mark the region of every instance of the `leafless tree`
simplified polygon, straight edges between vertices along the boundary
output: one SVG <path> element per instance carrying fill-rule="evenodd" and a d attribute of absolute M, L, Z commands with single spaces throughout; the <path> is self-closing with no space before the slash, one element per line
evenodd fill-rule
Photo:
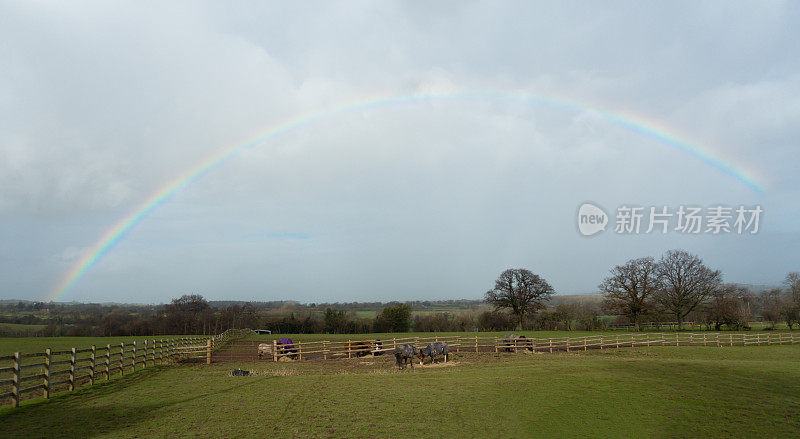
<path fill-rule="evenodd" d="M 526 314 L 536 311 L 545 307 L 544 302 L 549 300 L 554 291 L 552 287 L 541 277 L 526 269 L 508 269 L 503 272 L 495 282 L 494 289 L 487 291 L 485 295 L 486 302 L 492 305 L 497 309 L 504 308 L 510 309 L 512 313 L 517 317 L 520 328 L 522 327 Z"/>
<path fill-rule="evenodd" d="M 705 310 L 705 316 L 707 321 L 714 326 L 715 330 L 719 331 L 722 325 L 726 325 L 729 329 L 738 330 L 746 327 L 748 322 L 751 317 L 747 300 L 751 294 L 747 288 L 743 286 L 734 284 L 724 284 L 715 290 L 712 294 L 709 302 Z"/>
<path fill-rule="evenodd" d="M 656 264 L 652 256 L 630 260 L 623 265 L 618 265 L 612 269 L 610 275 L 598 287 L 604 298 L 603 307 L 614 313 L 626 316 L 631 322 L 638 326 L 641 317 L 646 314 L 652 307 L 651 300 L 659 288 L 660 284 L 656 270 Z"/>
<path fill-rule="evenodd" d="M 666 253 L 657 264 L 656 271 L 661 282 L 661 286 L 655 296 L 657 302 L 676 317 L 680 330 L 684 318 L 708 298 L 721 284 L 721 272 L 707 267 L 699 257 L 682 250 L 671 250 Z"/>
<path fill-rule="evenodd" d="M 796 304 L 800 305 L 800 272 L 790 272 L 786 277 L 784 282 L 787 287 L 788 292 L 791 300 Z"/>
<path fill-rule="evenodd" d="M 781 319 L 781 290 L 776 288 L 765 291 L 762 291 L 758 297 L 761 307 L 761 315 L 764 320 L 770 323 L 770 328 L 774 330 L 776 322 Z"/>

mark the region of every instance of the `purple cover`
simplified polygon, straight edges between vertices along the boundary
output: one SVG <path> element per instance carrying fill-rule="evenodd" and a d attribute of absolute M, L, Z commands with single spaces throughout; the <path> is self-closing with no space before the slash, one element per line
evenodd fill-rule
<path fill-rule="evenodd" d="M 277 344 L 282 345 L 286 348 L 290 349 L 294 348 L 292 340 L 288 338 L 285 337 L 278 340 Z"/>

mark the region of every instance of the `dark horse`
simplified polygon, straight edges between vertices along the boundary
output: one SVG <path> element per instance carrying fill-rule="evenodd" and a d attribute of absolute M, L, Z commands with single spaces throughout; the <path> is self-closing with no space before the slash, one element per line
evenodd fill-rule
<path fill-rule="evenodd" d="M 449 348 L 447 343 L 441 342 L 435 342 L 437 343 L 430 344 L 426 347 L 419 350 L 418 356 L 420 359 L 421 364 L 424 364 L 425 357 L 430 357 L 433 363 L 435 361 L 435 357 L 441 355 L 443 356 L 446 363 L 448 358 L 449 352 Z"/>
<path fill-rule="evenodd" d="M 404 344 L 396 346 L 395 351 L 395 355 L 397 364 L 399 369 L 404 369 L 406 361 L 410 364 L 413 370 L 413 357 L 418 355 L 418 350 L 415 346 L 408 344 Z"/>

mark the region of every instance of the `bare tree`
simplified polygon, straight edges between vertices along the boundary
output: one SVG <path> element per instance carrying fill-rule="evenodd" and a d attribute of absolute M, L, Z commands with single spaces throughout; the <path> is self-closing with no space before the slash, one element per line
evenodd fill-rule
<path fill-rule="evenodd" d="M 781 290 L 776 288 L 768 290 L 762 291 L 758 297 L 761 307 L 761 315 L 764 320 L 770 323 L 770 329 L 774 329 L 777 321 L 779 321 L 781 317 Z"/>
<path fill-rule="evenodd" d="M 656 264 L 652 256 L 630 260 L 623 265 L 619 265 L 613 268 L 610 275 L 598 287 L 604 298 L 603 306 L 608 310 L 617 314 L 625 316 L 638 327 L 640 318 L 652 308 L 651 300 L 659 288 L 660 284 L 656 270 Z"/>
<path fill-rule="evenodd" d="M 714 325 L 714 329 L 719 331 L 722 325 L 726 325 L 729 329 L 738 330 L 747 327 L 747 323 L 751 316 L 748 305 L 745 301 L 752 295 L 746 287 L 734 284 L 725 284 L 716 289 L 712 294 L 710 300 L 705 310 L 705 315 L 708 322 Z"/>
<path fill-rule="evenodd" d="M 656 271 L 661 281 L 661 286 L 655 296 L 657 302 L 677 318 L 679 329 L 681 329 L 684 318 L 708 298 L 721 284 L 721 272 L 707 267 L 699 257 L 682 250 L 670 250 L 658 262 Z"/>
<path fill-rule="evenodd" d="M 526 269 L 508 269 L 503 272 L 495 282 L 494 289 L 487 291 L 485 295 L 486 302 L 492 305 L 497 309 L 508 308 L 517 318 L 521 329 L 526 314 L 544 308 L 544 301 L 548 301 L 555 290 L 541 277 Z"/>
<path fill-rule="evenodd" d="M 790 272 L 786 277 L 784 282 L 787 287 L 790 299 L 796 304 L 800 305 L 800 272 Z"/>

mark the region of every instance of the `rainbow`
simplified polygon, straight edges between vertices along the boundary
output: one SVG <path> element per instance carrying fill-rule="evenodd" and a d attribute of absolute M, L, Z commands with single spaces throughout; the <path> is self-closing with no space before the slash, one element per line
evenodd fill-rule
<path fill-rule="evenodd" d="M 753 174 L 709 151 L 682 139 L 675 131 L 643 118 L 594 107 L 576 102 L 529 94 L 497 91 L 460 91 L 456 92 L 404 95 L 389 95 L 365 100 L 321 111 L 291 120 L 267 131 L 246 142 L 227 147 L 207 158 L 167 183 L 151 195 L 131 213 L 107 231 L 60 280 L 48 295 L 48 300 L 53 301 L 63 298 L 85 274 L 141 221 L 178 192 L 212 170 L 245 151 L 256 147 L 284 134 L 295 131 L 335 116 L 387 107 L 408 105 L 437 100 L 489 100 L 516 101 L 530 105 L 545 106 L 569 112 L 590 112 L 609 122 L 628 130 L 650 137 L 698 159 L 732 177 L 757 193 L 763 193 L 762 186 Z"/>

